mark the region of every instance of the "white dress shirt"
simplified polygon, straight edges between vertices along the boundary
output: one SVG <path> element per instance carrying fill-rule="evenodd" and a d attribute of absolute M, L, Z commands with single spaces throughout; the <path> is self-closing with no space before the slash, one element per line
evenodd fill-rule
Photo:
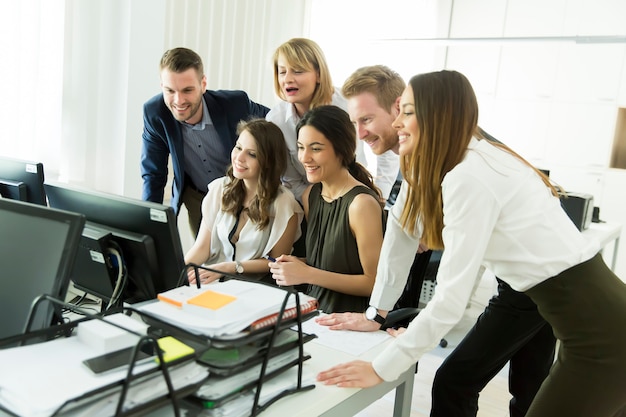
<path fill-rule="evenodd" d="M 222 211 L 222 198 L 224 186 L 228 180 L 228 176 L 214 180 L 209 186 L 209 192 L 205 197 L 202 205 L 203 221 L 207 221 L 212 231 L 211 236 L 211 252 L 209 258 L 205 263 L 206 265 L 237 260 L 241 261 L 261 258 L 269 253 L 283 235 L 289 221 L 295 213 L 298 217 L 298 225 L 303 220 L 303 210 L 297 202 L 291 192 L 282 186 L 278 195 L 272 205 L 269 224 L 262 230 L 258 230 L 256 223 L 248 220 L 241 230 L 236 247 L 230 242 L 229 235 L 237 220 L 232 214 Z M 296 239 L 301 235 L 300 228 L 298 228 Z"/>
<path fill-rule="evenodd" d="M 399 336 L 373 362 L 374 370 L 385 380 L 393 380 L 417 361 L 424 353 L 437 345 L 441 339 L 461 318 L 474 289 L 480 268 L 484 266 L 517 291 L 524 291 L 594 256 L 599 250 L 599 242 L 584 237 L 578 230 L 561 207 L 559 199 L 553 196 L 535 172 L 516 158 L 483 140 L 472 139 L 464 159 L 444 177 L 442 184 L 444 215 L 443 242 L 445 247 L 437 274 L 437 288 L 432 299 L 412 322 L 405 333 Z M 390 310 L 404 288 L 399 283 L 406 280 L 422 231 L 419 224 L 415 235 L 408 234 L 401 227 L 398 219 L 406 201 L 407 186 L 403 183 L 398 199 L 390 213 L 375 284 L 370 303 L 382 310 Z"/>

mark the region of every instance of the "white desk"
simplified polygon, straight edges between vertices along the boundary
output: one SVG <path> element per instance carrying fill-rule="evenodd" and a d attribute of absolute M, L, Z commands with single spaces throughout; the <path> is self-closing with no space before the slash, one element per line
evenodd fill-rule
<path fill-rule="evenodd" d="M 415 372 L 415 368 L 411 367 L 396 381 L 383 383 L 367 389 L 343 388 L 319 384 L 312 390 L 294 394 L 281 399 L 269 407 L 261 416 L 266 417 L 315 417 L 319 416 L 330 417 L 344 417 L 354 415 L 385 395 L 392 390 L 396 388 L 394 412 L 393 417 L 409 417 L 410 413 Z M 305 374 L 315 374 L 334 365 L 356 359 L 371 360 L 380 352 L 385 344 L 374 348 L 359 358 L 324 346 L 317 343 L 313 340 L 305 345 L 305 351 L 311 354 L 311 359 L 304 363 Z"/>
<path fill-rule="evenodd" d="M 394 412 L 393 417 L 410 417 L 412 396 L 415 373 L 415 368 L 411 367 L 396 381 L 382 383 L 374 387 L 363 389 L 328 386 L 317 383 L 314 389 L 291 394 L 278 400 L 261 413 L 260 417 L 345 417 L 354 415 L 396 388 Z M 303 363 L 303 376 L 313 375 L 334 365 L 357 359 L 372 360 L 392 339 L 378 345 L 359 357 L 321 345 L 314 340 L 304 344 L 305 352 L 311 355 L 311 359 Z M 149 414 L 150 417 L 169 417 L 173 413 L 170 405 Z M 182 403 L 181 410 L 181 415 L 186 416 L 198 415 L 199 409 Z"/>
<path fill-rule="evenodd" d="M 583 235 L 594 238 L 600 242 L 601 252 L 605 249 L 604 248 L 612 242 L 614 242 L 613 251 L 610 268 L 615 271 L 620 239 L 621 235 L 622 225 L 617 223 L 591 223 L 588 229 L 582 231 Z"/>

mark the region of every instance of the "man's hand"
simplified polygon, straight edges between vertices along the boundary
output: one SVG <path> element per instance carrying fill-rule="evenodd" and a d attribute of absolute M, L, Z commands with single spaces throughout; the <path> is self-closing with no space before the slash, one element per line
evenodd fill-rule
<path fill-rule="evenodd" d="M 332 330 L 350 330 L 366 332 L 380 330 L 380 326 L 377 322 L 368 320 L 365 317 L 364 313 L 334 313 L 316 318 L 316 322 L 321 325 L 327 326 Z"/>
<path fill-rule="evenodd" d="M 325 371 L 320 372 L 317 376 L 317 380 L 325 385 L 335 385 L 339 387 L 355 387 L 364 388 L 371 387 L 384 381 L 373 369 L 371 362 L 357 360 L 335 366 Z"/>

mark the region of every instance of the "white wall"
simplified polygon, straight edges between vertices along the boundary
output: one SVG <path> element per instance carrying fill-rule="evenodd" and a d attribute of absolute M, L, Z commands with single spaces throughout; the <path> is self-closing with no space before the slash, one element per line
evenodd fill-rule
<path fill-rule="evenodd" d="M 561 0 L 547 3 L 539 0 L 509 0 L 505 2 L 486 0 L 455 0 L 451 21 L 450 37 L 620 37 L 621 43 L 579 43 L 558 41 L 473 43 L 459 44 L 449 48 L 446 66 L 466 73 L 476 88 L 481 106 L 480 124 L 488 131 L 512 147 L 538 166 L 551 170 L 551 177 L 567 190 L 592 194 L 603 220 L 626 225 L 626 212 L 623 208 L 626 201 L 626 176 L 624 170 L 608 168 L 619 108 L 626 106 L 624 91 L 626 84 L 626 26 L 623 19 L 626 14 L 626 2 L 609 0 Z M 626 247 L 621 244 L 617 262 L 617 273 L 626 279 Z M 607 250 L 604 257 L 611 261 L 612 250 Z"/>
<path fill-rule="evenodd" d="M 49 78 L 34 77 L 33 72 L 10 72 L 7 97 L 3 102 L 0 153 L 27 158 L 29 154 L 44 161 L 48 174 L 100 190 L 138 197 L 140 193 L 141 104 L 159 91 L 158 62 L 164 50 L 178 45 L 196 49 L 206 62 L 209 89 L 234 88 L 247 90 L 253 99 L 270 106 L 276 101 L 272 85 L 271 56 L 277 45 L 294 36 L 310 36 L 324 48 L 337 87 L 356 67 L 378 63 L 389 65 L 407 78 L 419 72 L 448 68 L 464 71 L 476 89 L 481 107 L 481 125 L 541 167 L 551 169 L 556 180 L 571 191 L 592 192 L 605 220 L 626 223 L 624 170 L 607 169 L 618 107 L 626 107 L 626 43 L 581 45 L 559 42 L 514 43 L 509 41 L 456 43 L 401 40 L 408 38 L 559 36 L 626 36 L 626 1 L 610 0 L 399 0 L 383 4 L 379 1 L 283 0 L 66 0 L 62 2 L 31 1 L 3 3 L 3 14 L 11 17 L 25 33 L 37 33 L 41 40 L 11 49 L 14 63 L 33 67 L 32 55 L 50 56 Z M 55 27 L 45 18 L 64 7 L 64 43 L 59 47 Z M 622 245 L 617 270 L 626 277 L 626 245 Z M 4 49 L 19 32 L 9 32 L 0 37 Z M 63 56 L 62 64 L 54 64 L 54 53 Z M 33 6 L 41 9 L 26 19 Z M 45 93 L 53 98 L 44 102 Z"/>
<path fill-rule="evenodd" d="M 337 86 L 358 66 L 381 63 L 390 66 L 407 79 L 414 74 L 441 69 L 455 69 L 465 74 L 473 85 L 479 100 L 481 126 L 541 168 L 550 169 L 552 178 L 567 190 L 592 194 L 604 221 L 626 224 L 626 170 L 608 169 L 618 109 L 626 106 L 626 23 L 626 2 L 615 0 L 490 0 L 398 1 L 385 10 L 368 0 L 359 3 L 359 7 L 344 3 L 340 5 L 330 0 L 318 0 L 313 5 L 311 35 L 324 47 Z M 579 44 L 562 39 L 577 36 L 618 37 L 622 42 Z M 626 279 L 626 246 L 621 244 L 617 264 L 617 273 Z M 346 35 L 338 36 L 333 28 L 342 26 Z M 612 249 L 604 253 L 610 262 Z M 521 38 L 544 37 L 542 41 Z M 389 40 L 375 41 L 376 36 Z M 473 38 L 463 42 L 458 38 Z"/>

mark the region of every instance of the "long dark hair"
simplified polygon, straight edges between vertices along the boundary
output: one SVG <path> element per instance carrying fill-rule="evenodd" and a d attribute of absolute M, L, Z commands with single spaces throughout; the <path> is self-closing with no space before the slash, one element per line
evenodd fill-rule
<path fill-rule="evenodd" d="M 381 202 L 382 198 L 379 188 L 374 185 L 372 176 L 368 170 L 356 161 L 356 131 L 354 126 L 350 120 L 348 113 L 339 107 L 332 105 L 317 106 L 305 113 L 296 128 L 296 135 L 303 126 L 311 126 L 324 135 L 331 143 L 335 152 L 340 158 L 343 166 L 347 168 L 349 172 L 354 178 L 378 193 Z"/>
<path fill-rule="evenodd" d="M 281 183 L 281 177 L 285 170 L 288 152 L 283 134 L 277 125 L 264 119 L 253 119 L 248 121 L 242 121 L 238 124 L 237 131 L 238 136 L 244 131 L 248 131 L 255 139 L 257 147 L 256 159 L 259 165 L 259 172 L 257 194 L 248 207 L 248 215 L 251 221 L 257 224 L 259 231 L 269 224 L 271 206 L 278 195 Z M 235 178 L 233 173 L 232 163 L 228 168 L 226 175 L 231 180 L 225 187 L 222 199 L 223 211 L 237 215 L 242 208 L 246 197 L 246 191 L 243 180 Z"/>

